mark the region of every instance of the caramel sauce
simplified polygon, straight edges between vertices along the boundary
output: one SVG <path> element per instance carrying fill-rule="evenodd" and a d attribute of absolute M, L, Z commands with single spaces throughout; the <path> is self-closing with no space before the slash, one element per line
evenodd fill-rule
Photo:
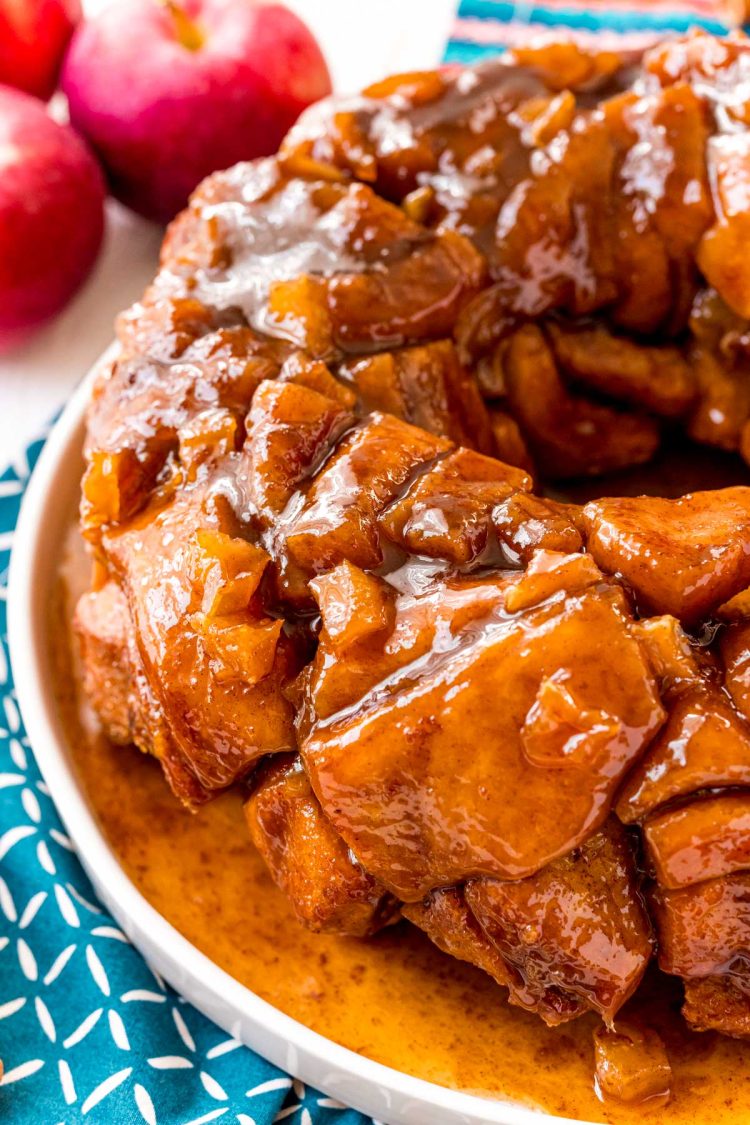
<path fill-rule="evenodd" d="M 535 1016 L 508 1006 L 502 990 L 480 971 L 440 953 L 417 928 L 402 922 L 367 940 L 310 933 L 298 923 L 285 896 L 275 887 L 247 836 L 239 792 L 228 792 L 192 815 L 185 812 L 166 786 L 158 763 L 132 748 L 115 748 L 92 729 L 81 706 L 74 660 L 68 640 L 70 609 L 85 570 L 77 532 L 71 532 L 71 545 L 53 606 L 50 637 L 55 649 L 56 689 L 69 734 L 70 749 L 85 794 L 126 874 L 150 903 L 195 946 L 252 991 L 307 1026 L 357 1053 L 438 1085 L 492 1099 L 508 1099 L 561 1116 L 590 1122 L 639 1123 L 658 1113 L 661 1121 L 695 1125 L 733 1125 L 750 1120 L 750 1068 L 746 1044 L 715 1034 L 689 1033 L 680 1015 L 681 985 L 654 970 L 622 1014 L 658 1031 L 665 1043 L 673 1071 L 671 1102 L 638 1109 L 600 1101 L 594 1089 L 594 1030 L 602 1024 L 592 1015 L 551 1030 Z"/>

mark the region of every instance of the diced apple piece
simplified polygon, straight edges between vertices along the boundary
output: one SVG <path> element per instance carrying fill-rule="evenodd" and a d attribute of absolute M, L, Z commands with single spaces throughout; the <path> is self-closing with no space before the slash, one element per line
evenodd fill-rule
<path fill-rule="evenodd" d="M 90 453 L 82 484 L 81 519 L 84 533 L 90 537 L 96 534 L 102 527 L 122 522 L 133 516 L 146 501 L 152 478 L 148 465 L 143 464 L 132 449 L 126 448 L 121 451 L 112 452 L 97 450 Z"/>
<path fill-rule="evenodd" d="M 712 136 L 708 143 L 707 155 L 709 172 L 712 182 L 716 220 L 713 226 L 705 233 L 698 249 L 697 263 L 710 284 L 716 288 L 730 307 L 744 318 L 750 316 L 750 265 L 746 252 L 747 241 L 750 236 L 750 216 L 748 212 L 748 182 L 750 178 L 750 139 L 746 132 Z"/>
<path fill-rule="evenodd" d="M 324 452 L 352 419 L 350 412 L 333 399 L 299 383 L 265 381 L 256 391 L 247 421 L 248 437 L 243 450 L 238 476 L 246 491 L 249 506 L 266 526 L 271 526 Z"/>
<path fill-rule="evenodd" d="M 685 980 L 685 998 L 682 1013 L 689 1027 L 695 1031 L 717 1031 L 724 1035 L 739 1038 L 750 1038 L 750 995 L 739 985 L 735 983 L 731 974 L 723 975 L 719 974 L 712 977 Z"/>
<path fill-rule="evenodd" d="M 726 672 L 725 685 L 737 709 L 746 720 L 750 721 L 750 622 L 731 623 L 723 632 L 719 641 L 719 648 Z"/>
<path fill-rule="evenodd" d="M 674 701 L 666 724 L 628 776 L 619 796 L 616 810 L 621 819 L 627 823 L 638 821 L 668 802 L 700 790 L 738 785 L 750 785 L 750 728 L 719 689 L 701 685 L 686 690 Z"/>
<path fill-rule="evenodd" d="M 558 994 L 574 1012 L 591 1008 L 610 1021 L 636 988 L 653 954 L 650 924 L 638 894 L 633 854 L 625 832 L 613 819 L 574 852 L 553 862 L 531 878 L 512 882 L 483 879 L 467 883 L 466 900 L 484 930 L 518 977 L 510 985 L 511 1002 L 535 1010 L 546 993 Z M 560 1022 L 540 1007 L 538 1013 L 550 1023 Z"/>
<path fill-rule="evenodd" d="M 253 688 L 272 673 L 277 654 L 277 650 L 284 622 L 280 620 L 268 620 L 256 622 L 226 622 L 205 620 L 195 622 L 200 631 L 205 649 L 212 662 L 212 672 L 217 684 L 234 681 Z"/>
<path fill-rule="evenodd" d="M 669 700 L 687 687 L 706 687 L 705 676 L 709 670 L 715 668 L 716 662 L 714 655 L 695 646 L 676 618 L 669 615 L 642 618 L 632 627 L 647 655 L 650 664 L 659 682 L 661 695 Z"/>
<path fill-rule="evenodd" d="M 347 560 L 362 568 L 375 568 L 383 561 L 377 517 L 385 507 L 399 492 L 419 466 L 450 450 L 450 443 L 388 415 L 373 414 L 359 427 L 340 442 L 335 453 L 314 480 L 301 510 L 293 514 L 285 531 L 287 549 L 292 560 L 303 569 L 316 573 Z"/>
<path fill-rule="evenodd" d="M 239 613 L 246 610 L 259 585 L 270 558 L 266 551 L 244 539 L 211 528 L 200 528 L 196 533 L 196 540 L 192 558 L 192 575 L 195 581 L 202 585 L 201 612 L 208 617 L 218 617 Z"/>
<path fill-rule="evenodd" d="M 565 386 L 558 372 L 551 350 L 539 326 L 528 324 L 514 333 L 508 348 L 506 370 L 508 401 L 540 470 L 549 477 L 564 478 L 601 473 L 650 460 L 659 445 L 659 430 L 655 422 L 645 415 L 622 412 L 573 394 Z"/>
<path fill-rule="evenodd" d="M 331 571 L 312 580 L 309 585 L 319 607 L 323 625 L 332 648 L 344 652 L 352 645 L 392 627 L 394 618 L 394 591 L 380 579 L 365 572 L 346 561 Z"/>
<path fill-rule="evenodd" d="M 264 859 L 275 882 L 289 898 L 298 918 L 312 930 L 365 937 L 384 925 L 394 912 L 394 905 L 382 889 L 361 867 L 323 814 L 298 758 L 283 755 L 271 761 L 257 780 L 245 805 L 245 815 L 252 839 Z"/>
<path fill-rule="evenodd" d="M 651 896 L 652 913 L 657 924 L 659 947 L 659 965 L 664 972 L 690 978 L 702 978 L 726 972 L 732 966 L 745 977 L 742 963 L 750 954 L 750 873 L 743 872 L 675 890 L 657 887 Z"/>
<path fill-rule="evenodd" d="M 446 339 L 419 346 L 399 349 L 345 362 L 338 368 L 338 374 L 355 389 L 363 412 L 379 411 L 397 416 L 432 433 L 488 454 L 494 453 L 494 441 L 489 416 L 474 378 L 460 363 L 454 345 Z"/>
<path fill-rule="evenodd" d="M 538 604 L 556 594 L 574 594 L 603 581 L 603 575 L 590 556 L 582 554 L 565 554 L 548 550 L 539 550 L 533 556 L 520 579 L 509 588 L 506 598 L 506 607 L 509 612 L 514 613 Z"/>
<path fill-rule="evenodd" d="M 570 554 L 580 551 L 583 545 L 583 538 L 572 517 L 581 510 L 519 491 L 515 493 L 496 508 L 493 513 L 493 521 L 498 537 L 516 562 L 528 564 L 536 551 L 541 550 Z"/>
<path fill-rule="evenodd" d="M 664 715 L 640 647 L 632 636 L 624 602 L 617 592 L 597 586 L 509 617 L 501 608 L 512 583 L 484 580 L 466 586 L 465 597 L 475 603 L 471 615 L 451 609 L 450 587 L 406 598 L 399 604 L 390 647 L 412 634 L 417 613 L 434 623 L 432 637 L 421 628 L 413 655 L 395 668 L 377 664 L 357 695 L 348 695 L 337 713 L 326 696 L 325 718 L 315 721 L 316 692 L 325 664 L 325 650 L 310 684 L 311 720 L 303 733 L 302 756 L 325 811 L 369 871 L 405 901 L 419 900 L 432 888 L 480 874 L 509 879 L 527 876 L 587 838 L 606 818 L 615 787 L 662 723 Z M 536 704 L 540 687 L 554 676 L 580 710 L 603 717 L 589 732 L 570 729 L 571 754 L 562 745 L 552 761 L 532 762 L 524 746 L 522 731 Z M 483 591 L 494 596 L 482 608 Z"/>
<path fill-rule="evenodd" d="M 144 749 L 157 748 L 164 729 L 183 766 L 206 792 L 221 789 L 244 775 L 264 754 L 294 748 L 293 711 L 281 689 L 298 672 L 296 644 L 281 631 L 282 622 L 266 615 L 256 588 L 268 560 L 265 552 L 236 536 L 234 515 L 224 504 L 211 504 L 210 485 L 183 490 L 155 512 L 148 510 L 124 529 L 107 531 L 103 543 L 110 564 L 122 583 L 130 609 L 130 628 L 136 636 L 144 673 L 155 697 L 155 705 L 145 719 L 159 736 L 137 739 Z"/>
<path fill-rule="evenodd" d="M 663 1041 L 654 1029 L 635 1024 L 631 1021 L 618 1021 L 613 1028 L 599 1027 L 594 1031 L 594 1043 L 597 1090 L 607 1099 L 628 1105 L 649 1109 L 664 1105 L 670 1100 L 672 1085 L 672 1070 Z"/>
<path fill-rule="evenodd" d="M 212 407 L 194 416 L 179 429 L 178 436 L 180 462 L 186 470 L 189 482 L 194 480 L 200 466 L 207 461 L 221 458 L 234 450 L 238 431 L 238 419 L 232 412 L 224 408 Z"/>
<path fill-rule="evenodd" d="M 644 836 L 647 852 L 660 884 L 669 889 L 681 888 L 750 868 L 750 792 L 703 797 L 679 808 L 658 813 L 644 824 Z"/>
<path fill-rule="evenodd" d="M 453 887 L 435 891 L 422 902 L 404 904 L 402 908 L 403 916 L 424 931 L 433 943 L 451 956 L 475 965 L 490 975 L 498 984 L 508 986 L 514 976 L 499 951 L 489 939 L 466 904 L 463 887 Z"/>
<path fill-rule="evenodd" d="M 587 387 L 604 395 L 633 404 L 667 417 L 683 416 L 696 398 L 695 379 L 690 367 L 676 346 L 649 346 L 637 343 L 626 337 L 615 336 L 603 325 L 588 327 L 562 327 L 552 323 L 548 329 L 557 360 L 565 371 Z"/>
<path fill-rule="evenodd" d="M 591 502 L 584 508 L 583 517 L 588 534 L 588 549 L 602 569 L 613 574 L 620 574 L 647 606 L 659 613 L 670 614 L 689 624 L 705 616 L 750 583 L 750 488 L 735 487 L 717 491 L 692 494 L 675 500 L 652 497 L 623 497 Z"/>
<path fill-rule="evenodd" d="M 510 495 L 531 489 L 530 477 L 519 470 L 467 449 L 458 449 L 440 460 L 429 471 L 418 478 L 405 494 L 385 511 L 380 522 L 387 535 L 406 549 L 414 553 L 449 559 L 457 563 L 469 563 L 480 555 L 486 546 L 492 525 L 491 516 L 494 508 Z"/>

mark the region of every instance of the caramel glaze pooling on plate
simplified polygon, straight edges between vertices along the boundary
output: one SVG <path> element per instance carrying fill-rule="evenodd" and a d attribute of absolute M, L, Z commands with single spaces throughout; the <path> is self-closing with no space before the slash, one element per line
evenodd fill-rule
<path fill-rule="evenodd" d="M 365 940 L 313 931 L 298 923 L 288 897 L 274 886 L 267 867 L 245 833 L 240 794 L 232 789 L 201 809 L 199 816 L 187 816 L 164 784 L 157 764 L 133 750 L 87 734 L 77 723 L 71 697 L 74 680 L 67 657 L 61 661 L 59 685 L 70 726 L 70 748 L 90 804 L 127 874 L 151 903 L 196 946 L 257 994 L 332 1040 L 395 1068 L 442 1085 L 492 1098 L 509 1098 L 579 1120 L 635 1125 L 644 1119 L 641 1108 L 596 1099 L 592 1086 L 592 1032 L 598 1019 L 592 1014 L 553 1028 L 532 1015 L 502 1002 L 502 994 L 481 970 L 440 952 L 416 927 L 403 921 Z M 671 977 L 648 978 L 624 1012 L 628 1022 L 654 1028 L 666 1045 L 672 1064 L 672 1099 L 659 1118 L 675 1125 L 695 1125 L 703 1121 L 734 1125 L 750 1114 L 750 1086 L 743 1042 L 714 1034 L 689 1033 L 677 1010 L 680 999 Z M 59 641 L 66 633 L 60 624 L 51 635 Z"/>
<path fill-rule="evenodd" d="M 614 1021 L 653 961 L 685 980 L 689 1024 L 743 1036 L 750 1027 L 750 938 L 741 882 L 750 868 L 746 791 L 750 753 L 750 490 L 740 485 L 676 498 L 620 496 L 573 505 L 538 494 L 548 482 L 637 466 L 656 455 L 663 437 L 750 455 L 747 213 L 750 95 L 749 41 L 696 35 L 650 50 L 639 63 L 562 44 L 521 51 L 478 69 L 395 76 L 353 99 L 320 104 L 294 127 L 278 156 L 211 176 L 168 230 L 158 275 L 141 302 L 119 319 L 119 354 L 95 385 L 89 417 L 81 523 L 95 563 L 92 583 L 75 612 L 86 690 L 109 738 L 153 753 L 178 797 L 192 809 L 234 784 L 246 786 L 249 834 L 301 919 L 315 930 L 366 936 L 404 916 L 454 957 L 477 965 L 507 989 L 510 1002 L 555 1025 L 595 1011 L 610 1029 L 595 1042 L 601 1096 L 662 1105 L 670 1092 L 664 1051 L 649 1030 Z"/>

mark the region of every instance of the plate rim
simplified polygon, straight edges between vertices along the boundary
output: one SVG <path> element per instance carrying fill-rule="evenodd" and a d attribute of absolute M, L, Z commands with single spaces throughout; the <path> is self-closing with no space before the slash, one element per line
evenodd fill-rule
<path fill-rule="evenodd" d="M 50 432 L 25 491 L 13 539 L 7 597 L 9 651 L 17 700 L 33 752 L 82 865 L 100 898 L 149 965 L 153 965 L 164 979 L 208 1018 L 279 1067 L 363 1113 L 395 1125 L 452 1125 L 459 1122 L 468 1125 L 575 1125 L 577 1119 L 563 1118 L 514 1103 L 454 1090 L 402 1072 L 334 1042 L 264 1000 L 201 952 L 152 906 L 125 873 L 98 824 L 69 759 L 49 677 L 43 675 L 49 659 L 46 642 L 46 622 L 51 580 L 58 555 L 44 548 L 53 537 L 55 517 L 55 485 L 61 477 L 70 487 L 71 460 L 79 461 L 86 410 L 95 376 L 115 355 L 115 344 L 107 349 L 83 379 Z M 57 504 L 57 528 L 67 516 L 67 504 Z M 234 1026 L 223 1013 L 239 1013 Z M 249 1026 L 256 1035 L 249 1043 Z M 271 1037 L 259 1046 L 261 1036 Z"/>

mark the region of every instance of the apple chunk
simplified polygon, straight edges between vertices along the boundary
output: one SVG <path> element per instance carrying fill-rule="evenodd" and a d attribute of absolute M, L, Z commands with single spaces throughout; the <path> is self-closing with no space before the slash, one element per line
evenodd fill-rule
<path fill-rule="evenodd" d="M 706 615 L 750 584 L 750 487 L 736 487 L 717 491 L 697 493 L 674 500 L 643 496 L 606 499 L 590 503 L 582 511 L 588 536 L 588 549 L 602 570 L 623 576 L 645 605 L 659 613 L 670 614 L 689 624 Z"/>
<path fill-rule="evenodd" d="M 314 789 L 326 813 L 367 870 L 404 901 L 417 901 L 432 889 L 482 874 L 501 879 L 524 878 L 581 843 L 605 821 L 616 785 L 661 724 L 665 716 L 620 595 L 602 583 L 575 595 L 563 591 L 520 613 L 508 613 L 513 580 L 451 582 L 419 596 L 405 595 L 398 601 L 392 633 L 362 655 L 351 649 L 334 664 L 324 636 L 308 684 L 317 715 L 302 733 L 301 753 Z M 334 678 L 339 684 L 339 708 L 333 709 Z"/>

